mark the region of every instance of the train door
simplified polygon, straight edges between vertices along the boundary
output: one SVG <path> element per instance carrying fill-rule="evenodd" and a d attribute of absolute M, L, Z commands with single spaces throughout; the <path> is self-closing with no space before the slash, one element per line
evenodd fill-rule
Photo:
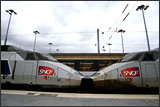
<path fill-rule="evenodd" d="M 35 57 L 33 53 L 27 53 L 27 56 L 24 64 L 23 75 L 23 79 L 25 83 L 35 84 L 36 82 L 36 77 L 37 63 L 37 59 L 36 61 Z"/>
<path fill-rule="evenodd" d="M 144 57 L 141 59 L 140 64 L 142 72 L 142 86 L 145 87 L 153 87 L 157 85 L 158 81 L 158 77 L 156 67 L 155 60 L 152 53 L 150 52 L 146 53 L 145 53 Z"/>
<path fill-rule="evenodd" d="M 34 62 L 32 62 L 26 61 L 24 66 L 23 77 L 25 79 L 32 79 L 33 72 Z"/>
<path fill-rule="evenodd" d="M 14 79 L 14 75 L 16 63 L 15 58 L 16 58 L 16 54 L 14 53 L 9 54 L 5 53 L 7 54 L 7 59 L 9 60 L 1 60 L 1 64 L 2 66 L 1 71 L 2 69 L 1 74 L 3 74 L 3 79 Z"/>
<path fill-rule="evenodd" d="M 58 76 L 57 81 L 59 86 L 65 87 L 70 86 L 70 72 L 67 71 L 61 68 L 57 68 L 58 70 L 57 69 L 58 73 Z"/>

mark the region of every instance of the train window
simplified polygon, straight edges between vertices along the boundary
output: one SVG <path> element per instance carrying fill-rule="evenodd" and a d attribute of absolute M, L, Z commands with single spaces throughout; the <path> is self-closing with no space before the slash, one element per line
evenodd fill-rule
<path fill-rule="evenodd" d="M 34 53 L 28 53 L 26 59 L 27 60 L 36 60 L 33 54 Z"/>
<path fill-rule="evenodd" d="M 118 62 L 128 61 L 138 53 L 130 53 L 132 54 L 128 54 L 119 60 Z"/>
<path fill-rule="evenodd" d="M 46 60 L 46 58 L 44 58 L 41 54 L 37 53 L 36 52 L 36 56 L 37 56 L 39 60 Z"/>
<path fill-rule="evenodd" d="M 154 58 L 152 53 L 145 53 L 145 54 L 141 61 L 154 61 Z"/>
<path fill-rule="evenodd" d="M 153 54 L 156 61 L 159 57 L 159 52 L 153 52 Z"/>
<path fill-rule="evenodd" d="M 46 60 L 59 62 L 57 60 L 53 58 L 50 54 L 45 53 L 41 53 L 41 54 L 45 59 L 46 57 Z"/>
<path fill-rule="evenodd" d="M 53 58 L 54 57 L 47 55 L 49 56 L 45 55 L 45 59 L 46 58 L 51 61 L 56 61 L 57 63 L 57 60 Z"/>
<path fill-rule="evenodd" d="M 132 61 L 139 61 L 140 57 L 144 54 L 142 53 L 138 53 L 140 54 L 134 55 L 136 56 L 129 60 Z"/>

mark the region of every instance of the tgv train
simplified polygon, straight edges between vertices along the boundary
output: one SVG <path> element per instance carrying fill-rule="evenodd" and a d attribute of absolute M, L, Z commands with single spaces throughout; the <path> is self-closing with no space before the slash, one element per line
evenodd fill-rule
<path fill-rule="evenodd" d="M 82 78 L 83 78 L 83 75 L 77 71 L 63 64 L 58 62 L 58 61 L 48 54 L 35 52 L 29 51 L 24 50 L 11 45 L 2 45 L 1 48 L 1 83 L 21 84 L 36 85 L 41 85 L 42 87 L 49 86 L 53 88 L 76 88 L 80 87 Z"/>
<path fill-rule="evenodd" d="M 128 54 L 121 59 L 116 63 L 105 68 L 92 75 L 91 76 L 91 77 L 93 80 L 94 87 L 100 89 L 122 90 L 138 89 L 140 88 L 142 89 L 147 88 L 152 89 L 159 88 L 159 48 L 157 48 L 155 49 L 150 51 L 138 52 Z"/>

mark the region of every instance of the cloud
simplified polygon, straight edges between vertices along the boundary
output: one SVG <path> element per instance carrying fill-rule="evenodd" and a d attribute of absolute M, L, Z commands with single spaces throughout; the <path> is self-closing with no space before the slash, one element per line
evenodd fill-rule
<path fill-rule="evenodd" d="M 56 49 L 59 49 L 61 53 L 82 53 L 97 52 L 97 47 L 94 45 L 97 44 L 97 30 L 99 27 L 100 35 L 99 33 L 100 45 L 100 52 L 104 54 L 102 46 L 105 46 L 106 52 L 109 52 L 109 47 L 106 42 L 112 43 L 111 52 L 118 53 L 122 52 L 121 38 L 121 34 L 113 31 L 117 28 L 127 30 L 123 35 L 124 42 L 125 52 L 132 52 L 142 50 L 147 50 L 146 37 L 144 25 L 143 18 L 141 10 L 137 11 L 136 10 L 137 7 L 142 4 L 149 5 L 149 8 L 145 11 L 144 11 L 148 33 L 149 38 L 151 47 L 153 49 L 159 46 L 159 1 L 111 1 L 49 1 L 1 1 L 1 45 L 4 44 L 4 41 L 8 24 L 9 15 L 4 11 L 8 9 L 12 9 L 16 11 L 18 15 L 12 15 L 9 31 L 7 43 L 15 46 L 24 48 L 29 50 L 33 50 L 33 46 L 35 38 L 34 30 L 38 30 L 41 34 L 37 35 L 36 46 L 36 51 L 43 52 L 49 52 L 49 47 L 48 43 L 53 43 L 52 50 L 51 52 L 56 52 Z M 128 7 L 122 15 L 123 10 L 128 3 L 129 3 Z M 130 12 L 128 16 L 125 21 L 123 21 L 124 17 Z M 112 29 L 107 32 L 110 27 L 112 27 Z M 109 39 L 111 36 L 112 35 L 112 39 Z M 106 33 L 102 34 L 102 31 Z"/>

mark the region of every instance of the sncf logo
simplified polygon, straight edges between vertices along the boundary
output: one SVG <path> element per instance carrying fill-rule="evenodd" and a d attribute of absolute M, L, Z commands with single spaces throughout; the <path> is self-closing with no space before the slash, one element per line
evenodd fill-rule
<path fill-rule="evenodd" d="M 139 68 L 137 67 L 130 67 L 132 68 L 127 68 L 121 71 L 121 72 L 124 78 L 125 77 L 140 77 L 139 70 Z"/>
<path fill-rule="evenodd" d="M 53 74 L 55 70 L 49 67 L 43 66 L 39 66 L 38 75 L 53 75 Z"/>

